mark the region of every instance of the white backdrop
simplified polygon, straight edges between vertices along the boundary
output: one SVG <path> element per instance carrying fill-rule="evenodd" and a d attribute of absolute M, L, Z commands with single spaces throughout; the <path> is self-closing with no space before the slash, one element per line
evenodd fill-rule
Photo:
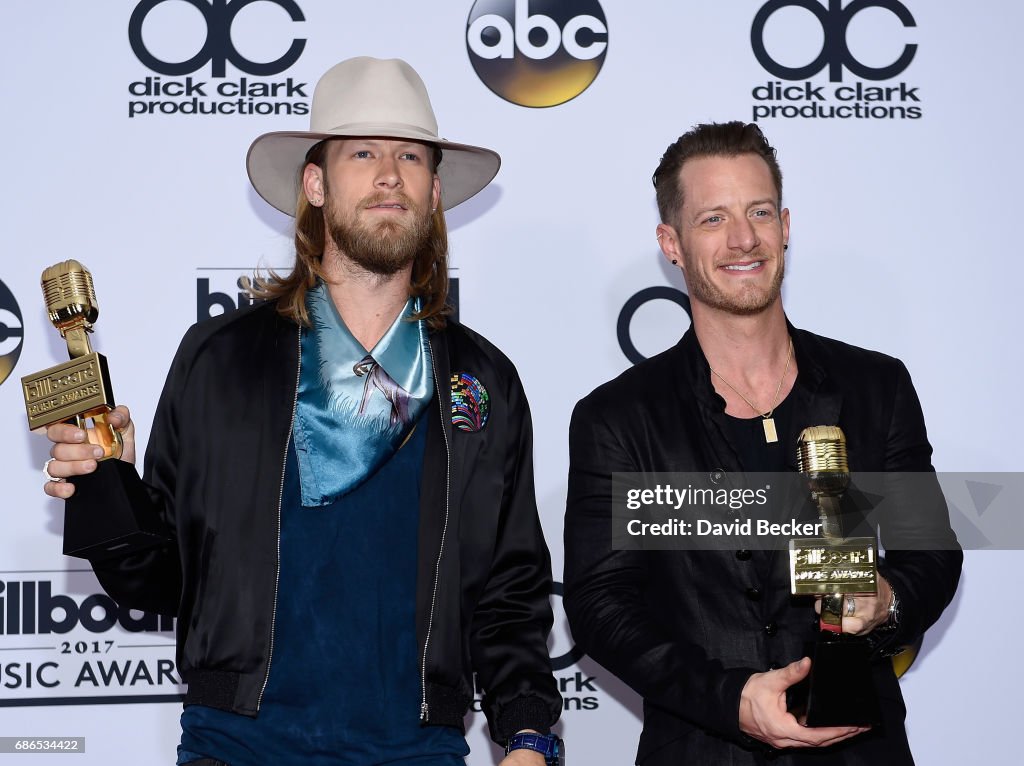
<path fill-rule="evenodd" d="M 289 219 L 266 206 L 248 186 L 243 159 L 250 140 L 263 131 L 306 128 L 305 106 L 318 75 L 343 58 L 361 54 L 408 59 L 427 82 L 444 136 L 497 149 L 505 161 L 493 186 L 449 215 L 462 321 L 485 334 L 518 363 L 534 411 L 538 498 L 559 579 L 569 416 L 576 400 L 629 365 L 615 330 L 621 307 L 643 288 L 684 285 L 658 256 L 651 174 L 666 145 L 696 122 L 757 118 L 779 152 L 793 225 L 785 301 L 794 324 L 900 357 L 908 364 L 923 402 L 938 469 L 945 471 L 1018 471 L 1022 408 L 1014 404 L 1023 366 L 1013 324 L 1024 272 L 1014 236 L 1021 158 L 1015 135 L 1022 121 L 1016 36 L 1024 21 L 1020 3 L 979 0 L 971 4 L 884 0 L 853 17 L 846 29 L 847 64 L 786 80 L 770 68 L 800 66 L 842 49 L 807 9 L 786 4 L 769 17 L 761 35 L 768 57 L 753 54 L 751 28 L 765 1 L 628 3 L 624 0 L 517 0 L 494 0 L 373 4 L 319 0 L 287 2 L 155 1 L 139 27 L 143 49 L 162 61 L 200 60 L 174 74 L 159 73 L 140 60 L 129 39 L 129 20 L 143 3 L 6 3 L 0 35 L 3 188 L 0 212 L 0 359 L 17 366 L 0 385 L 0 406 L 6 415 L 4 521 L 0 547 L 0 736 L 86 737 L 86 753 L 73 763 L 171 763 L 177 739 L 178 703 L 151 701 L 179 691 L 161 661 L 173 656 L 171 632 L 110 627 L 114 614 L 100 590 L 80 561 L 60 556 L 61 506 L 39 492 L 45 441 L 26 432 L 18 378 L 64 359 L 67 349 L 45 317 L 37 281 L 44 266 L 74 256 L 93 271 L 102 313 L 93 342 L 109 359 L 117 399 L 133 407 L 143 444 L 170 357 L 187 325 L 237 299 L 236 279 L 256 266 L 290 263 Z M 1020 551 L 968 552 L 960 591 L 903 681 L 911 743 L 921 764 L 994 761 L 1015 751 L 1021 668 L 1012 659 L 1023 620 L 1005 594 L 1024 560 Z M 560 725 L 573 763 L 631 764 L 640 727 L 638 699 L 600 667 L 586 658 L 559 671 L 568 705 Z M 527 60 L 508 41 L 484 34 L 484 44 L 514 51 L 514 60 L 482 60 L 467 49 L 467 22 L 485 13 L 507 14 L 510 30 L 530 13 L 568 19 L 584 14 L 570 60 L 564 45 L 548 59 Z M 677 304 L 660 299 L 642 305 L 630 325 L 631 342 L 646 356 L 674 344 L 689 322 Z M 553 84 L 571 90 L 580 79 L 594 82 L 573 100 L 546 108 L 520 107 L 491 90 L 543 97 Z M 296 38 L 307 41 L 297 58 L 271 74 L 247 73 L 237 65 L 281 58 Z M 471 765 L 496 762 L 479 716 L 471 720 Z M 237 10 L 228 41 L 209 38 L 200 6 L 212 17 Z M 909 67 L 872 81 L 861 67 L 889 66 L 910 43 L 918 46 Z M 236 112 L 241 77 L 251 89 L 238 113 L 187 114 L 213 104 Z M 552 651 L 563 656 L 572 646 L 559 610 Z M 68 616 L 68 597 L 80 619 L 64 634 L 48 623 Z M 192 93 L 148 95 L 157 77 Z M 802 101 L 763 100 L 774 82 Z M 823 117 L 840 105 L 870 116 Z M 521 48 L 544 43 L 517 30 Z M 894 14 L 903 7 L 914 17 L 909 27 Z M 519 81 L 499 80 L 517 66 Z M 264 98 L 258 88 L 284 83 Z"/>

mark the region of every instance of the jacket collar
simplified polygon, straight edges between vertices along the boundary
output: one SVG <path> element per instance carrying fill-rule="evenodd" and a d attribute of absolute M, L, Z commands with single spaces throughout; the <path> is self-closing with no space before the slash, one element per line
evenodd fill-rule
<path fill-rule="evenodd" d="M 794 327 L 787 318 L 787 327 L 793 342 L 798 374 L 791 396 L 796 397 L 794 411 L 799 415 L 789 425 L 786 433 L 780 435 L 786 444 L 794 446 L 787 452 L 789 467 L 796 471 L 796 444 L 798 435 L 803 428 L 814 425 L 833 425 L 838 423 L 842 400 L 840 391 L 820 361 L 823 354 L 821 343 L 815 335 Z M 710 368 L 692 325 L 673 350 L 677 360 L 676 368 L 682 378 L 676 394 L 695 402 L 715 453 L 722 463 L 721 468 L 728 471 L 739 470 L 739 458 L 725 436 L 725 402 L 712 385 Z"/>
<path fill-rule="evenodd" d="M 796 444 L 800 431 L 807 427 L 819 425 L 838 425 L 843 398 L 834 378 L 830 377 L 821 362 L 823 350 L 819 339 L 811 333 L 794 328 L 787 320 L 799 372 L 793 394 L 797 397 L 795 410 L 799 418 L 790 422 L 789 431 L 786 435 L 787 443 L 793 447 L 789 450 L 789 466 L 796 471 Z"/>

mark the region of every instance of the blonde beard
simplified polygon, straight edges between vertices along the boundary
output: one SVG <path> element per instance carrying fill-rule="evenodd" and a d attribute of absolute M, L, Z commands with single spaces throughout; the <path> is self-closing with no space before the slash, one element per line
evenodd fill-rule
<path fill-rule="evenodd" d="M 785 273 L 784 257 L 779 259 L 779 267 L 771 283 L 765 291 L 745 293 L 737 298 L 725 294 L 719 287 L 703 276 L 692 261 L 684 256 L 684 261 L 686 266 L 685 277 L 689 297 L 693 301 L 698 301 L 710 307 L 724 312 L 742 316 L 754 315 L 760 313 L 775 303 L 779 298 Z"/>
<path fill-rule="evenodd" d="M 363 224 L 355 214 L 347 220 L 337 214 L 329 200 L 324 206 L 326 232 L 337 248 L 356 264 L 367 271 L 382 276 L 390 276 L 403 270 L 415 261 L 417 255 L 430 238 L 432 228 L 430 215 L 409 200 L 404 198 L 402 202 L 413 215 L 409 226 L 396 221 L 384 220 L 372 225 Z M 375 203 L 372 197 L 360 203 L 362 209 Z"/>

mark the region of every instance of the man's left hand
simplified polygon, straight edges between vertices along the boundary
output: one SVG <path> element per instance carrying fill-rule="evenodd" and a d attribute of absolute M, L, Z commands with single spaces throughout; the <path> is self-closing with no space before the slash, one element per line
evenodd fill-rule
<path fill-rule="evenodd" d="M 526 749 L 518 749 L 511 752 L 500 762 L 499 766 L 545 766 L 545 759 L 542 754 L 532 750 Z"/>
<path fill-rule="evenodd" d="M 876 596 L 864 595 L 853 596 L 855 607 L 852 616 L 847 616 L 845 611 L 846 601 L 843 601 L 844 612 L 841 625 L 841 632 L 853 635 L 866 635 L 887 622 L 889 618 L 889 607 L 892 597 L 892 588 L 885 578 L 879 575 L 878 580 L 878 592 Z M 815 610 L 820 616 L 821 611 L 822 597 L 816 597 Z"/>

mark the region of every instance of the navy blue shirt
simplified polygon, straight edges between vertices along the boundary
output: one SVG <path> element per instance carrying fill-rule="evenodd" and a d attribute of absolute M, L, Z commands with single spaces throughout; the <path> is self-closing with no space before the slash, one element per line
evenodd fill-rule
<path fill-rule="evenodd" d="M 253 718 L 197 705 L 186 706 L 181 718 L 182 734 L 178 763 L 210 756 L 233 766 L 273 763 L 277 766 L 340 766 L 394 763 L 422 766 L 462 766 L 469 749 L 461 732 L 451 727 L 420 726 L 419 717 L 422 689 L 415 619 L 419 493 L 426 431 L 425 422 L 415 429 L 404 446 L 367 481 L 329 506 L 301 507 L 296 456 L 289 445 L 282 502 L 281 565 L 269 679 L 258 716 Z"/>

